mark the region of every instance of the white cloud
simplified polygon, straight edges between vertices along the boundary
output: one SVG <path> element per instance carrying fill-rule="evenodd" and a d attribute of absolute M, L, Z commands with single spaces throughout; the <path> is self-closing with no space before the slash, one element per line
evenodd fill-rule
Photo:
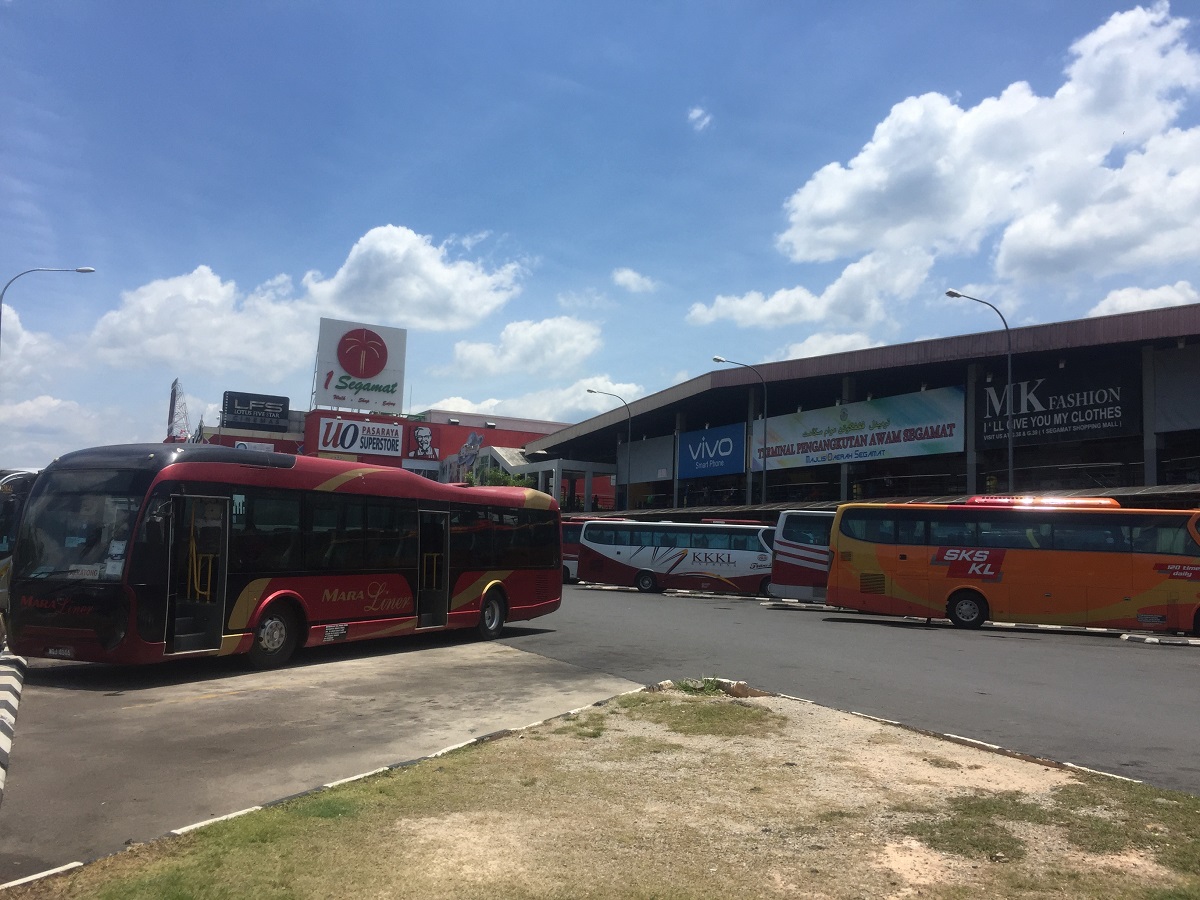
<path fill-rule="evenodd" d="M 455 366 L 480 375 L 527 373 L 558 373 L 573 369 L 602 346 L 601 331 L 597 324 L 569 317 L 558 317 L 539 321 L 516 321 L 504 326 L 497 344 L 461 341 L 454 345 Z"/>
<path fill-rule="evenodd" d="M 213 375 L 250 372 L 272 383 L 313 363 L 317 337 L 314 323 L 322 316 L 441 331 L 472 326 L 504 305 L 517 291 L 523 268 L 512 262 L 492 271 L 473 261 L 449 259 L 445 248 L 434 246 L 429 239 L 399 226 L 373 228 L 356 243 L 338 273 L 328 280 L 310 271 L 303 279 L 305 293 L 297 295 L 289 276 L 279 275 L 244 296 L 233 281 L 223 281 L 210 267 L 201 265 L 189 274 L 161 279 L 122 294 L 121 305 L 98 320 L 90 339 L 98 359 L 116 367 L 128 366 L 133 359 L 150 366 L 163 364 Z"/>
<path fill-rule="evenodd" d="M 318 311 L 309 303 L 290 300 L 290 281 L 279 278 L 243 298 L 232 281 L 222 281 L 208 266 L 200 266 L 189 274 L 161 279 L 122 294 L 120 307 L 101 316 L 90 337 L 97 358 L 115 367 L 128 366 L 132 359 L 145 366 L 165 365 L 216 375 L 227 372 L 288 372 L 312 360 L 316 340 L 311 324 Z"/>
<path fill-rule="evenodd" d="M 740 325 L 766 327 L 788 322 L 873 323 L 883 319 L 895 300 L 911 297 L 938 260 L 988 253 L 997 279 L 1016 285 L 1136 274 L 1154 266 L 1190 264 L 1200 243 L 1200 128 L 1179 127 L 1185 106 L 1200 90 L 1200 56 L 1185 43 L 1186 20 L 1171 17 L 1166 2 L 1117 14 L 1072 45 L 1063 83 L 1052 96 L 1038 96 L 1022 81 L 968 109 L 940 93 L 908 98 L 895 105 L 857 156 L 844 165 L 834 162 L 819 169 L 784 205 L 790 224 L 777 238 L 777 247 L 796 263 L 851 261 L 824 291 L 795 286 L 766 296 L 756 291 L 692 306 L 687 321 L 702 325 L 726 318 Z M 888 265 L 899 253 L 909 262 L 895 275 Z"/>
<path fill-rule="evenodd" d="M 883 346 L 883 342 L 872 340 L 868 334 L 860 332 L 850 333 L 835 333 L 823 332 L 813 334 L 801 342 L 789 345 L 784 352 L 783 359 L 795 359 L 826 355 L 874 347 Z"/>
<path fill-rule="evenodd" d="M 1187 281 L 1180 281 L 1172 285 L 1167 285 L 1152 289 L 1128 288 L 1112 291 L 1086 314 L 1091 317 L 1166 307 L 1177 306 L 1200 302 L 1200 292 Z"/>
<path fill-rule="evenodd" d="M 849 326 L 874 324 L 887 320 L 887 299 L 911 297 L 922 285 L 934 259 L 929 254 L 916 250 L 870 253 L 846 267 L 839 277 L 819 295 L 800 287 L 779 290 L 768 296 L 754 290 L 741 296 L 719 296 L 709 305 L 696 303 L 691 306 L 685 320 L 694 325 L 707 325 L 722 320 L 732 321 L 740 327 L 776 328 L 792 324 L 816 322 L 840 322 Z"/>
<path fill-rule="evenodd" d="M 51 366 L 56 368 L 79 365 L 78 353 L 67 351 L 63 341 L 57 340 L 50 335 L 26 330 L 17 311 L 5 304 L 2 311 L 2 329 L 0 333 L 0 361 L 3 365 L 3 375 L 6 385 L 25 381 L 36 382 L 39 378 L 39 373 Z"/>
<path fill-rule="evenodd" d="M 700 132 L 709 127 L 713 119 L 712 115 L 702 107 L 697 106 L 689 109 L 687 117 L 690 125 L 696 132 Z"/>
<path fill-rule="evenodd" d="M 654 292 L 659 285 L 654 280 L 629 268 L 617 268 L 612 273 L 612 281 L 618 286 L 633 293 L 647 293 Z"/>
<path fill-rule="evenodd" d="M 579 291 L 561 293 L 556 298 L 559 305 L 564 309 L 571 311 L 580 310 L 603 309 L 613 305 L 607 296 L 602 292 L 592 289 L 586 289 Z"/>
<path fill-rule="evenodd" d="M 63 400 L 46 395 L 39 395 L 16 403 L 0 405 L 0 426 L 9 437 L 6 448 L 6 464 L 16 467 L 40 468 L 63 452 L 64 448 L 76 448 L 109 442 L 105 435 L 111 434 L 117 414 L 110 410 L 90 409 L 76 402 Z"/>
<path fill-rule="evenodd" d="M 445 246 L 437 246 L 427 237 L 400 226 L 384 226 L 371 229 L 354 245 L 341 269 L 327 281 L 314 272 L 304 276 L 303 283 L 310 301 L 320 310 L 347 318 L 389 322 L 401 327 L 439 331 L 456 330 L 474 325 L 500 308 L 519 291 L 525 271 L 521 263 L 511 262 L 491 271 L 474 261 L 450 258 Z"/>
<path fill-rule="evenodd" d="M 620 406 L 620 402 L 608 394 L 619 396 L 627 403 L 645 395 L 645 389 L 639 384 L 614 382 L 606 376 L 590 376 L 563 387 L 550 388 L 507 399 L 490 399 L 482 401 L 473 401 L 460 396 L 448 397 L 431 404 L 431 408 L 494 414 L 549 421 L 574 422 Z M 587 394 L 588 388 L 605 393 Z"/>

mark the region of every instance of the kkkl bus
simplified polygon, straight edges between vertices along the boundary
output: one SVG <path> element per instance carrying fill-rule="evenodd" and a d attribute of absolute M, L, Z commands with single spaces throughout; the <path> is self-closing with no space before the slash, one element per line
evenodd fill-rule
<path fill-rule="evenodd" d="M 834 510 L 785 510 L 779 515 L 773 544 L 770 595 L 786 599 L 811 602 L 824 602 L 829 565 L 829 538 L 834 515 Z"/>
<path fill-rule="evenodd" d="M 765 593 L 770 582 L 772 526 L 594 520 L 584 523 L 580 539 L 579 576 L 581 581 L 634 587 L 643 592 L 656 592 L 668 589 L 682 589 L 708 592 Z"/>
<path fill-rule="evenodd" d="M 948 619 L 959 628 L 978 628 L 986 621 L 1162 631 L 1200 631 L 1200 511 L 1126 509 L 1099 505 L 1107 501 L 1067 501 L 1070 506 L 1056 506 L 1049 501 L 974 501 L 958 505 L 892 504 L 847 504 L 838 508 L 833 527 L 827 604 L 868 613 Z"/>
<path fill-rule="evenodd" d="M 13 560 L 10 641 L 13 651 L 28 656 L 117 663 L 145 663 L 178 657 L 245 653 L 260 669 L 283 664 L 296 647 L 448 629 L 476 629 L 483 638 L 497 637 L 506 621 L 531 619 L 557 610 L 561 599 L 560 521 L 555 499 L 527 488 L 445 486 L 400 469 L 329 459 L 192 444 L 109 446 L 72 453 L 55 460 L 40 475 L 26 505 Z"/>

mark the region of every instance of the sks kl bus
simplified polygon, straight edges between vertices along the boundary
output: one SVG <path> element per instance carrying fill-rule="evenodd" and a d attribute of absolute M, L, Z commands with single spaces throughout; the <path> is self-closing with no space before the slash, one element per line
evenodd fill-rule
<path fill-rule="evenodd" d="M 581 581 L 634 587 L 643 592 L 658 592 L 669 588 L 709 592 L 766 593 L 770 580 L 773 527 L 721 524 L 691 524 L 656 522 L 594 520 L 584 523 L 580 539 L 579 576 Z"/>
<path fill-rule="evenodd" d="M 769 592 L 771 596 L 807 602 L 824 602 L 829 565 L 829 544 L 834 510 L 786 510 L 780 513 L 775 532 Z"/>
<path fill-rule="evenodd" d="M 1097 500 L 1070 501 L 977 498 L 960 505 L 886 504 L 849 504 L 839 507 L 833 524 L 827 604 L 868 613 L 948 619 L 961 628 L 978 628 L 986 621 L 1200 633 L 1200 511 L 1126 509 Z"/>
<path fill-rule="evenodd" d="M 55 460 L 41 473 L 28 499 L 14 555 L 10 632 L 12 650 L 28 656 L 117 663 L 146 663 L 184 656 L 247 654 L 254 667 L 283 665 L 296 647 L 448 629 L 476 629 L 484 639 L 498 636 L 506 620 L 526 620 L 555 611 L 561 602 L 560 521 L 554 498 L 524 488 L 445 486 L 403 470 L 336 460 L 192 444 L 109 446 L 75 452 Z"/>

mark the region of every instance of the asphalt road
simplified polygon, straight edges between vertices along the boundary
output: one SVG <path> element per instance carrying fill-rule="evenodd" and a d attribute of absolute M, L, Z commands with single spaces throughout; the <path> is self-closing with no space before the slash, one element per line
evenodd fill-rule
<path fill-rule="evenodd" d="M 972 633 L 941 624 L 841 613 L 825 609 L 773 609 L 756 599 L 567 587 L 562 609 L 545 622 L 555 630 L 505 638 L 511 646 L 641 683 L 684 677 L 719 676 L 743 680 L 763 689 L 808 699 L 833 708 L 861 712 L 943 734 L 950 733 L 1045 758 L 1071 763 L 1200 795 L 1200 717 L 1196 714 L 1200 684 L 1200 647 L 1120 641 L 1118 634 L 1081 634 L 988 626 Z"/>

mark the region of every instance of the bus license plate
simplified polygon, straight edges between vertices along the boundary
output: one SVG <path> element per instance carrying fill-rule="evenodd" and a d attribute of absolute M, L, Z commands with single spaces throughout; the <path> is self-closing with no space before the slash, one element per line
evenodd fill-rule
<path fill-rule="evenodd" d="M 51 658 L 72 659 L 75 657 L 75 652 L 73 647 L 51 647 L 46 649 L 46 655 Z"/>

